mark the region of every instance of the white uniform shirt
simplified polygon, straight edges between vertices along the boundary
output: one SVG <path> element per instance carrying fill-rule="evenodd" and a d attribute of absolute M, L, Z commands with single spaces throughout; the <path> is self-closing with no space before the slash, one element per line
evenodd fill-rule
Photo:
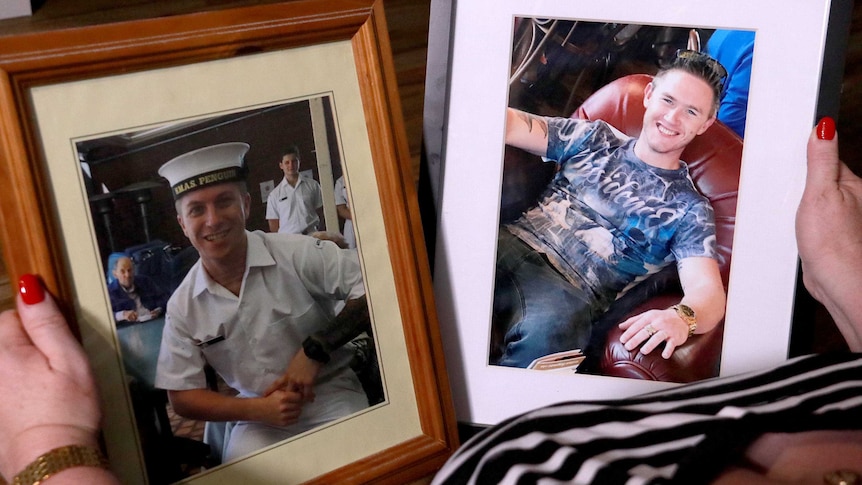
<path fill-rule="evenodd" d="M 238 297 L 210 279 L 198 260 L 169 300 L 156 377 L 156 387 L 171 390 L 206 389 L 204 366 L 208 362 L 224 380 L 244 397 L 259 397 L 285 370 L 307 336 L 328 324 L 334 316 L 334 307 L 343 300 L 361 297 L 365 292 L 356 251 L 338 249 L 335 244 L 305 236 L 257 232 L 249 233 L 246 272 Z M 314 388 L 316 399 L 305 405 L 299 422 L 289 427 L 301 431 L 367 407 L 367 399 L 355 374 L 349 367 L 352 351 L 342 348 L 332 352 L 330 362 L 322 367 Z"/>
<path fill-rule="evenodd" d="M 323 206 L 320 184 L 315 180 L 300 176 L 295 186 L 291 186 L 285 178 L 267 197 L 266 219 L 279 219 L 279 233 L 298 234 L 308 234 L 318 230 L 319 218 L 316 210 Z"/>
<path fill-rule="evenodd" d="M 336 180 L 334 188 L 334 196 L 336 205 L 346 205 L 349 209 L 347 191 L 343 176 Z M 343 230 L 343 235 L 349 248 L 356 248 L 356 243 L 354 229 L 352 220 L 345 220 Z"/>

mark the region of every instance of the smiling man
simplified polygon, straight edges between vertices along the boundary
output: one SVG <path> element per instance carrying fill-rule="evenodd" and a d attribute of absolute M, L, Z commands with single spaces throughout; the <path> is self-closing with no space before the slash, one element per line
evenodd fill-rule
<path fill-rule="evenodd" d="M 271 232 L 277 232 L 293 234 L 311 234 L 318 230 L 320 220 L 317 212 L 323 205 L 320 184 L 312 178 L 303 176 L 300 172 L 300 161 L 299 148 L 295 145 L 291 145 L 282 156 L 279 166 L 284 175 L 283 179 L 270 193 L 267 199 L 266 218 Z"/>
<path fill-rule="evenodd" d="M 222 454 L 223 460 L 230 460 L 368 407 L 368 400 L 350 364 L 354 352 L 341 346 L 370 327 L 365 292 L 356 251 L 343 251 L 333 243 L 301 235 L 246 231 L 251 199 L 244 181 L 243 158 L 249 147 L 246 143 L 228 143 L 198 149 L 177 157 L 161 167 L 158 173 L 169 180 L 173 190 L 179 226 L 201 256 L 168 301 L 165 325 L 157 369 L 156 387 L 166 389 L 174 410 L 181 416 L 206 421 L 232 423 Z M 205 366 L 211 366 L 240 396 L 226 396 L 208 388 Z"/>
<path fill-rule="evenodd" d="M 624 322 L 622 340 L 630 350 L 639 347 L 645 354 L 664 344 L 662 354 L 666 359 L 694 333 L 705 333 L 715 327 L 724 315 L 725 295 L 715 254 L 714 214 L 708 200 L 696 191 L 685 163 L 679 158 L 686 146 L 714 123 L 724 70 L 716 61 L 699 52 L 681 51 L 671 66 L 657 74 L 645 90 L 643 128 L 639 138 L 630 138 L 605 122 L 541 117 L 511 109 L 507 113 L 506 143 L 557 163 L 559 168 L 538 204 L 499 231 L 493 323 L 495 335 L 502 335 L 501 344 L 491 347 L 490 363 L 525 368 L 535 359 L 551 353 L 579 348 L 584 349 L 590 339 L 591 327 L 617 297 L 634 283 L 675 261 L 685 297 L 669 309 L 648 311 Z"/>

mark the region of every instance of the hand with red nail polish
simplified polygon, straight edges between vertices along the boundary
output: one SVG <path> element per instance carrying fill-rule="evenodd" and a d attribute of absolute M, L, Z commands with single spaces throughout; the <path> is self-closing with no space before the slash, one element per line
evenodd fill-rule
<path fill-rule="evenodd" d="M 98 446 L 97 438 L 100 421 L 99 401 L 94 380 L 84 351 L 71 332 L 65 320 L 51 297 L 46 294 L 38 278 L 32 275 L 25 275 L 19 280 L 20 290 L 16 311 L 7 311 L 0 314 L 0 422 L 0 473 L 9 481 L 37 457 L 55 448 L 68 445 Z M 51 478 L 51 483 L 118 483 L 107 471 L 91 467 L 68 468 Z"/>
<path fill-rule="evenodd" d="M 835 122 L 830 118 L 823 118 L 809 136 L 807 155 L 807 172 L 805 189 L 796 215 L 796 235 L 803 272 L 803 281 L 810 293 L 827 308 L 853 351 L 862 351 L 862 301 L 859 297 L 862 292 L 862 212 L 862 180 L 851 171 L 839 158 Z"/>

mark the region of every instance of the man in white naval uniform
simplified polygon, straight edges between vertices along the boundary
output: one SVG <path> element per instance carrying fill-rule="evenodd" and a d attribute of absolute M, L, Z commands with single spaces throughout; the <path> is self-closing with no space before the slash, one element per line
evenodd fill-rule
<path fill-rule="evenodd" d="M 228 461 L 369 406 L 359 381 L 349 366 L 352 353 L 341 346 L 370 326 L 365 293 L 356 252 L 339 249 L 334 243 L 305 236 L 246 231 L 245 224 L 249 214 L 250 196 L 245 187 L 242 162 L 249 145 L 242 143 L 228 143 L 200 149 L 177 157 L 161 167 L 158 173 L 169 180 L 176 200 L 178 223 L 201 256 L 169 300 L 156 378 L 156 386 L 167 390 L 173 409 L 182 416 L 205 421 L 233 423 L 224 444 L 222 460 Z M 209 389 L 203 370 L 208 363 L 240 395 L 231 398 Z"/>
<path fill-rule="evenodd" d="M 320 221 L 317 211 L 323 206 L 321 190 L 319 183 L 311 178 L 302 176 L 299 171 L 300 159 L 298 146 L 292 145 L 283 155 L 278 167 L 284 172 L 284 179 L 270 192 L 267 198 L 266 218 L 271 232 L 276 232 L 292 234 L 311 234 L 317 231 Z"/>

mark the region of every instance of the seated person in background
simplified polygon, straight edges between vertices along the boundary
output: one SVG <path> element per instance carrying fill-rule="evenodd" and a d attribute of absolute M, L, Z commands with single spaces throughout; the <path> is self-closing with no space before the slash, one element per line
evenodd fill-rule
<path fill-rule="evenodd" d="M 501 345 L 491 349 L 491 364 L 526 368 L 533 360 L 548 354 L 587 346 L 594 322 L 631 286 L 675 261 L 685 297 L 671 308 L 647 311 L 624 322 L 622 339 L 629 351 L 638 347 L 645 354 L 664 343 L 663 357 L 667 358 L 693 334 L 711 331 L 722 319 L 725 308 L 725 294 L 715 254 L 715 227 L 712 206 L 697 190 L 679 156 L 695 137 L 705 132 L 714 123 L 724 70 L 716 61 L 698 52 L 682 51 L 670 67 L 659 72 L 645 89 L 643 129 L 639 138 L 630 138 L 603 121 L 540 117 L 508 108 L 505 143 L 556 162 L 559 169 L 537 205 L 524 213 L 518 220 L 501 228 L 498 240 L 493 327 L 495 335 L 503 335 Z"/>
<path fill-rule="evenodd" d="M 128 256 L 120 256 L 115 262 L 112 272 L 114 280 L 107 286 L 114 315 L 117 322 L 126 321 L 132 322 L 145 321 L 158 317 L 163 313 L 169 295 L 152 280 L 144 275 L 136 275 L 133 261 Z"/>
<path fill-rule="evenodd" d="M 266 218 L 271 232 L 276 232 L 294 234 L 310 234 L 318 230 L 320 220 L 317 212 L 323 205 L 320 184 L 312 178 L 302 176 L 299 169 L 301 160 L 300 159 L 299 148 L 295 145 L 291 145 L 283 155 L 279 165 L 284 175 L 283 179 L 267 197 Z"/>
<path fill-rule="evenodd" d="M 862 484 L 862 352 L 862 233 L 862 180 L 839 161 L 833 120 L 825 117 L 811 135 L 808 147 L 808 171 L 805 190 L 797 212 L 796 231 L 805 287 L 828 309 L 853 354 L 815 355 L 793 359 L 773 369 L 709 380 L 624 400 L 561 403 L 531 411 L 487 429 L 464 444 L 435 477 L 433 484 L 488 483 L 568 483 L 610 485 L 627 483 L 732 484 Z"/>
<path fill-rule="evenodd" d="M 248 232 L 245 228 L 252 200 L 244 182 L 243 158 L 249 147 L 244 143 L 228 143 L 199 149 L 173 159 L 161 167 L 158 173 L 168 179 L 174 192 L 178 223 L 201 256 L 169 299 L 155 386 L 166 390 L 174 410 L 181 416 L 204 421 L 234 423 L 225 440 L 222 461 L 231 460 L 368 407 L 368 400 L 350 363 L 354 353 L 343 345 L 371 326 L 357 252 L 340 249 L 335 243 L 301 235 Z M 240 393 L 235 398 L 208 389 L 204 369 L 207 364 L 231 387 Z"/>

